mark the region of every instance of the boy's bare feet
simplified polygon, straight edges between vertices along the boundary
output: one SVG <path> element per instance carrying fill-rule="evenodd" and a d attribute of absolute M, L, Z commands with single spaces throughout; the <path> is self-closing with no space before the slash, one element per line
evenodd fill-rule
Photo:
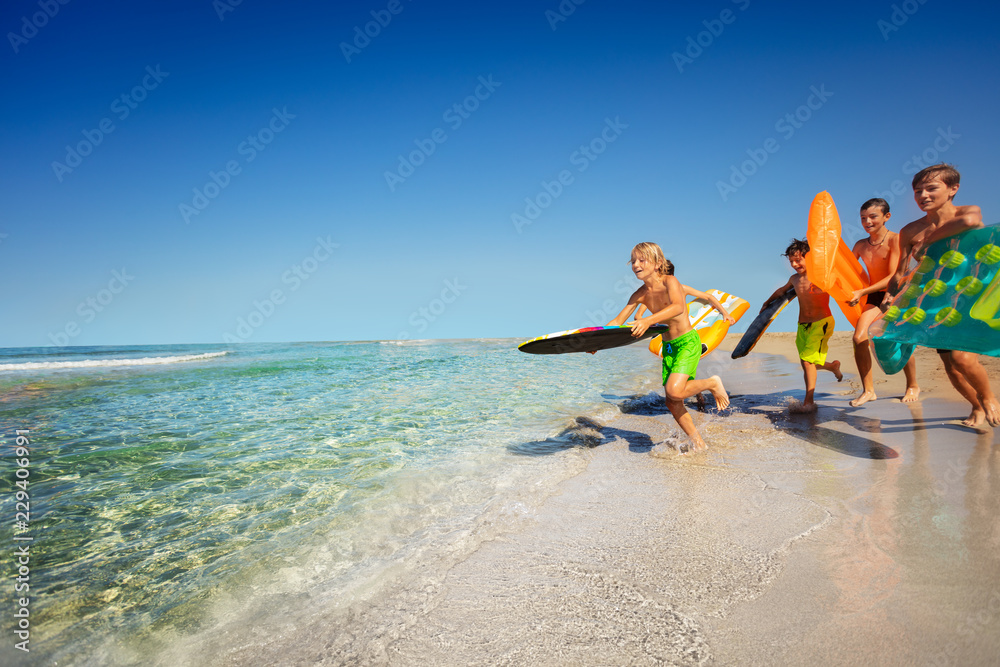
<path fill-rule="evenodd" d="M 900 402 L 906 403 L 916 402 L 920 394 L 920 389 L 917 385 L 912 387 L 907 387 L 903 396 Z"/>
<path fill-rule="evenodd" d="M 719 376 L 715 375 L 708 379 L 714 382 L 710 390 L 710 391 L 715 399 L 719 410 L 726 409 L 730 403 L 729 397 Z"/>
<path fill-rule="evenodd" d="M 799 414 L 814 413 L 817 409 L 817 404 L 813 401 L 802 403 L 793 400 L 789 405 L 789 412 Z"/>
<path fill-rule="evenodd" d="M 691 438 L 691 443 L 685 451 L 679 453 L 683 456 L 704 451 L 708 449 L 707 444 L 699 437 L 695 438 Z"/>
<path fill-rule="evenodd" d="M 877 395 L 872 391 L 865 391 L 860 395 L 856 398 L 849 402 L 849 405 L 853 407 L 858 407 L 866 403 L 877 399 Z"/>
<path fill-rule="evenodd" d="M 836 360 L 829 363 L 833 372 L 838 382 L 842 381 L 843 375 L 840 369 L 841 365 L 840 361 Z"/>
<path fill-rule="evenodd" d="M 974 428 L 983 424 L 986 419 L 986 412 L 979 408 L 974 408 L 967 419 L 963 420 L 962 425 L 967 427 Z"/>
<path fill-rule="evenodd" d="M 996 427 L 1000 425 L 1000 407 L 995 400 L 990 401 L 984 400 L 984 396 L 978 396 L 979 400 L 985 412 L 985 417 L 990 426 Z"/>

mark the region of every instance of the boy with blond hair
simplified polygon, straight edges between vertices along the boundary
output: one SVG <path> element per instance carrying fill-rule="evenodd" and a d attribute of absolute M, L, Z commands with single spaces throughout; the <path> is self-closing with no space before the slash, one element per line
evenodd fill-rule
<path fill-rule="evenodd" d="M 806 391 L 803 404 L 794 411 L 812 412 L 816 410 L 814 395 L 818 369 L 833 372 L 839 383 L 843 378 L 838 360 L 827 362 L 828 343 L 834 329 L 834 320 L 829 307 L 829 295 L 811 283 L 806 276 L 805 256 L 810 250 L 808 241 L 794 239 L 784 253 L 795 273 L 764 302 L 761 312 L 773 301 L 781 297 L 792 287 L 799 302 L 799 312 L 796 345 L 803 371 Z"/>
<path fill-rule="evenodd" d="M 952 165 L 941 163 L 923 169 L 913 177 L 912 184 L 916 204 L 926 214 L 921 218 L 908 224 L 899 233 L 901 260 L 888 285 L 888 290 L 892 295 L 900 291 L 911 257 L 918 262 L 930 244 L 964 231 L 983 227 L 981 210 L 978 206 L 970 205 L 956 206 L 953 201 L 960 184 L 960 174 Z M 972 405 L 972 411 L 962 424 L 969 427 L 978 427 L 986 420 L 992 427 L 1000 426 L 1000 407 L 992 391 L 987 375 L 976 354 L 957 350 L 937 349 L 951 384 Z"/>
<path fill-rule="evenodd" d="M 860 211 L 862 225 L 869 236 L 856 242 L 852 250 L 853 254 L 866 265 L 871 283 L 868 287 L 855 291 L 849 305 L 854 306 L 867 296 L 866 303 L 856 325 L 853 337 L 854 356 L 862 383 L 862 393 L 850 402 L 850 406 L 857 407 L 877 398 L 874 388 L 872 354 L 868 328 L 881 312 L 880 307 L 886 296 L 886 289 L 900 262 L 899 235 L 887 229 L 885 225 L 891 216 L 889 205 L 884 199 L 874 198 L 864 202 Z M 905 403 L 916 401 L 920 392 L 915 376 L 915 358 L 911 356 L 904 368 L 906 388 L 901 401 Z"/>
<path fill-rule="evenodd" d="M 609 322 L 607 326 L 622 326 L 640 305 L 645 306 L 651 315 L 630 322 L 634 337 L 641 337 L 652 324 L 665 323 L 668 328 L 662 345 L 663 375 L 666 403 L 675 420 L 691 441 L 690 451 L 700 451 L 707 448 L 684 404 L 684 399 L 706 391 L 712 392 L 719 410 L 729 406 L 729 397 L 718 375 L 702 380 L 694 379 L 701 354 L 701 340 L 688 319 L 684 290 L 677 278 L 670 274 L 666 260 L 658 244 L 645 242 L 634 246 L 631 255 L 631 267 L 637 278 L 644 283 L 631 296 L 627 304 L 615 319 Z"/>

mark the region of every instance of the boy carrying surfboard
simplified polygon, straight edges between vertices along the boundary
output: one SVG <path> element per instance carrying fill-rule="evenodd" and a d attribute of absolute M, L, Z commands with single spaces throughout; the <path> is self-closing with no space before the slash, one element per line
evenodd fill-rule
<path fill-rule="evenodd" d="M 795 273 L 765 301 L 761 309 L 762 313 L 772 301 L 785 298 L 790 287 L 794 289 L 794 296 L 799 302 L 799 314 L 796 344 L 804 374 L 806 392 L 802 406 L 795 411 L 808 412 L 815 411 L 814 393 L 818 369 L 832 371 L 839 382 L 843 379 L 838 360 L 826 362 L 829 340 L 834 330 L 834 321 L 829 305 L 830 296 L 812 284 L 806 276 L 805 256 L 809 251 L 808 241 L 795 239 L 788 247 L 784 253 Z"/>
<path fill-rule="evenodd" d="M 641 304 L 652 314 L 630 322 L 634 337 L 641 337 L 651 325 L 659 323 L 666 324 L 668 329 L 662 348 L 662 373 L 666 403 L 675 420 L 691 442 L 689 452 L 708 449 L 684 404 L 685 399 L 705 391 L 711 391 L 719 410 L 729 406 L 729 397 L 718 375 L 698 381 L 695 377 L 702 350 L 700 338 L 688 319 L 684 290 L 677 278 L 669 273 L 662 249 L 655 243 L 644 242 L 636 245 L 631 252 L 631 269 L 643 284 L 631 296 L 626 306 L 607 326 L 622 326 Z"/>
<path fill-rule="evenodd" d="M 899 235 L 887 229 L 885 225 L 891 216 L 889 205 L 883 198 L 872 198 L 863 204 L 860 211 L 862 225 L 869 236 L 856 242 L 852 249 L 853 254 L 867 266 L 871 285 L 855 291 L 849 305 L 854 306 L 867 296 L 866 303 L 855 328 L 853 342 L 855 359 L 862 382 L 862 393 L 850 402 L 851 407 L 857 407 L 877 398 L 874 388 L 872 368 L 873 363 L 868 328 L 881 313 L 880 307 L 886 295 L 886 290 L 900 263 Z M 906 388 L 901 401 L 905 403 L 916 401 L 920 392 L 915 375 L 915 358 L 911 356 L 904 368 Z"/>
<path fill-rule="evenodd" d="M 902 228 L 899 235 L 901 260 L 887 287 L 889 293 L 895 295 L 903 285 L 911 257 L 919 261 L 930 244 L 969 229 L 983 228 L 981 208 L 974 205 L 955 206 L 953 199 L 960 186 L 960 174 L 952 165 L 941 163 L 926 168 L 914 175 L 912 182 L 915 202 L 926 215 Z M 969 427 L 978 427 L 985 421 L 995 427 L 1000 426 L 1000 405 L 993 393 L 986 372 L 975 353 L 958 350 L 937 349 L 952 386 L 972 405 L 972 413 L 962 424 Z"/>

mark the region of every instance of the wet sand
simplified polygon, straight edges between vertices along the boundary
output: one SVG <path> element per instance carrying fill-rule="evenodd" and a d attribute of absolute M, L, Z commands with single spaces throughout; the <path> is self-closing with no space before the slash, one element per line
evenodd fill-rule
<path fill-rule="evenodd" d="M 1000 438 L 991 428 L 969 429 L 958 424 L 968 413 L 926 354 L 918 362 L 923 396 L 916 404 L 901 404 L 902 377 L 875 385 L 884 398 L 857 408 L 848 407 L 853 359 L 834 345 L 848 375 L 839 385 L 830 374 L 820 374 L 816 414 L 790 414 L 787 403 L 803 394 L 799 365 L 764 351 L 795 355 L 792 334 L 770 334 L 749 357 L 732 362 L 724 352 L 703 360 L 705 374 L 720 373 L 732 394 L 733 409 L 693 413 L 710 451 L 688 456 L 677 456 L 678 430 L 661 401 L 642 401 L 609 424 L 582 423 L 594 433 L 585 471 L 561 483 L 539 509 L 441 571 L 412 572 L 407 585 L 385 597 L 297 621 L 280 632 L 225 655 L 223 664 L 679 665 L 996 665 L 1000 651 Z"/>
<path fill-rule="evenodd" d="M 931 348 L 917 347 L 914 354 L 917 365 L 917 380 L 922 393 L 948 400 L 953 400 L 968 406 L 961 397 L 951 386 L 945 374 L 943 365 L 938 354 Z M 853 377 L 844 377 L 849 389 L 854 391 L 853 398 L 861 393 L 861 384 L 857 371 L 850 332 L 835 331 L 829 343 L 829 359 L 839 359 L 843 363 L 842 371 Z M 753 353 L 782 355 L 798 366 L 794 332 L 766 333 L 755 347 Z M 873 359 L 873 376 L 875 391 L 879 398 L 900 399 L 905 389 L 905 380 L 902 373 L 890 376 L 885 374 Z M 980 356 L 980 360 L 990 377 L 1000 379 L 1000 358 L 985 356 Z M 742 334 L 730 334 L 720 346 L 720 351 L 732 351 Z M 994 392 L 1000 391 L 1000 386 L 994 382 Z"/>

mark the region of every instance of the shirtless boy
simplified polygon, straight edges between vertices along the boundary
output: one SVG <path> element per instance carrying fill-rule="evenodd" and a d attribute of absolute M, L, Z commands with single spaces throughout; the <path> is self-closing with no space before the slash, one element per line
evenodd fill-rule
<path fill-rule="evenodd" d="M 899 291 L 911 257 L 917 261 L 922 257 L 927 246 L 938 240 L 952 236 L 963 231 L 983 227 L 980 207 L 972 205 L 956 206 L 953 201 L 960 185 L 960 174 L 953 166 L 942 163 L 925 168 L 916 174 L 912 181 L 915 201 L 925 216 L 904 226 L 899 234 L 901 258 L 898 266 L 888 285 L 888 290 L 892 295 Z M 972 406 L 972 411 L 962 425 L 976 428 L 986 421 L 992 426 L 1000 426 L 1000 407 L 991 389 L 988 377 L 976 354 L 963 351 L 938 349 L 939 353 L 950 381 L 955 388 Z"/>
<path fill-rule="evenodd" d="M 857 407 L 877 398 L 873 383 L 871 346 L 867 329 L 881 312 L 880 306 L 886 295 L 886 289 L 899 264 L 900 256 L 898 234 L 888 230 L 885 225 L 891 216 L 889 205 L 884 199 L 876 198 L 866 201 L 861 208 L 861 222 L 869 237 L 856 242 L 852 250 L 854 255 L 866 265 L 871 283 L 868 287 L 855 291 L 848 305 L 855 306 L 866 296 L 867 301 L 858 319 L 853 338 L 854 356 L 862 383 L 862 393 L 850 402 L 851 406 Z M 915 359 L 912 355 L 904 367 L 906 387 L 902 402 L 907 403 L 917 400 L 920 390 L 915 378 Z"/>
<path fill-rule="evenodd" d="M 675 276 L 669 275 L 662 249 L 656 243 L 640 243 L 633 248 L 631 256 L 632 271 L 643 284 L 631 296 L 627 304 L 615 319 L 609 322 L 607 326 L 622 326 L 641 304 L 652 314 L 630 323 L 634 336 L 641 337 L 652 324 L 665 323 L 669 327 L 662 346 L 663 364 L 663 381 L 667 406 L 674 418 L 691 442 L 690 451 L 699 451 L 707 448 L 684 404 L 685 399 L 706 390 L 711 392 L 720 410 L 729 406 L 729 397 L 718 375 L 702 380 L 694 379 L 701 354 L 701 341 L 688 320 L 684 290 Z"/>
<path fill-rule="evenodd" d="M 793 240 L 784 253 L 795 273 L 787 282 L 776 290 L 762 305 L 761 312 L 773 301 L 783 296 L 791 286 L 799 302 L 799 314 L 796 344 L 804 374 L 806 391 L 802 407 L 795 411 L 810 412 L 815 411 L 814 393 L 818 369 L 832 371 L 839 382 L 843 379 L 839 361 L 826 362 L 829 340 L 833 333 L 834 321 L 829 305 L 829 295 L 812 284 L 806 276 L 805 255 L 810 251 L 806 240 Z"/>

